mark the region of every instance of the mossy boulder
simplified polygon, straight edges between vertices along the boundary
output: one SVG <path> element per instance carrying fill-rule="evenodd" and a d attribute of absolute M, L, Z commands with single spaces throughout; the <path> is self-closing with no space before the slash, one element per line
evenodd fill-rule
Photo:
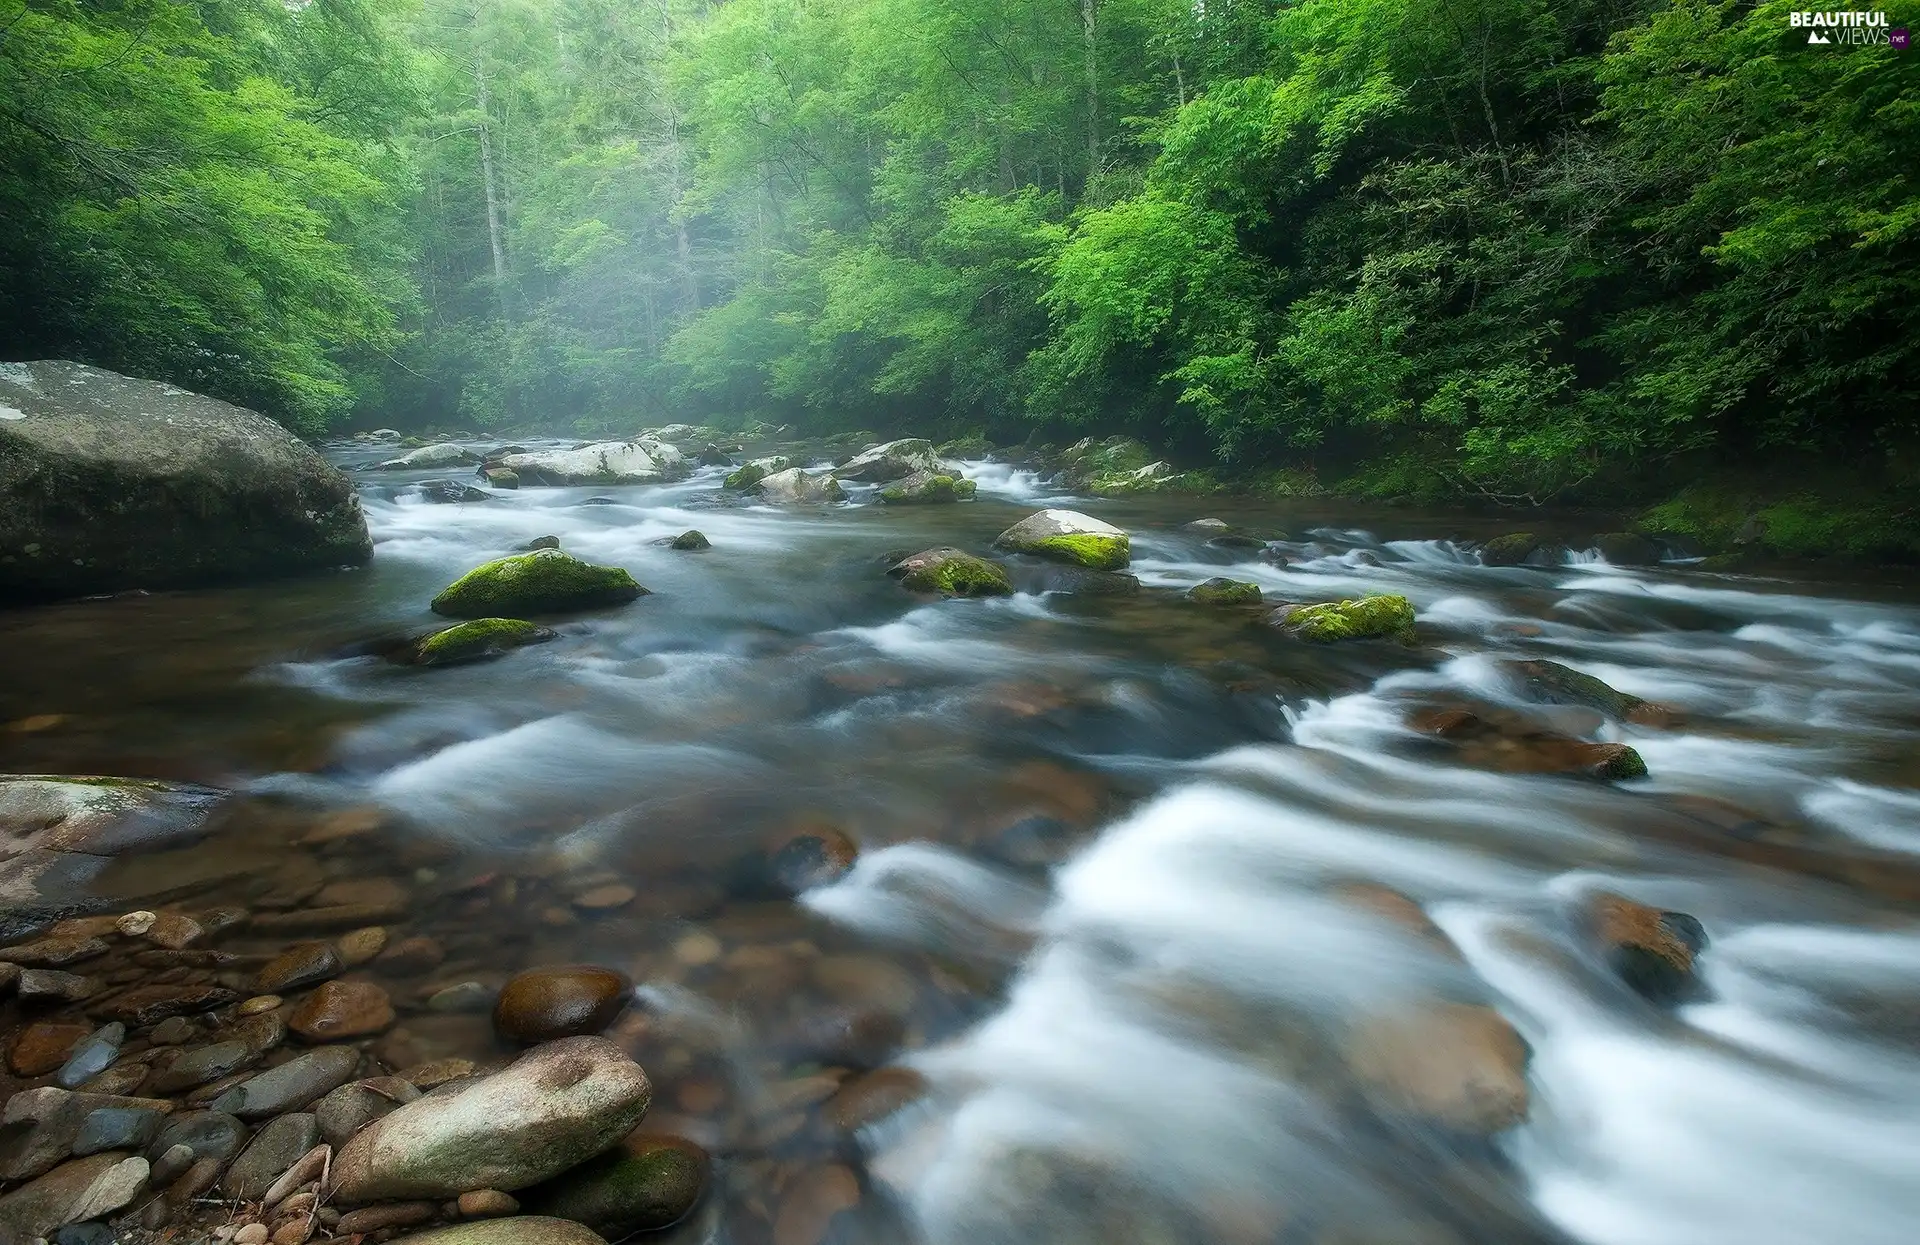
<path fill-rule="evenodd" d="M 886 504 L 937 504 L 973 499 L 978 488 L 974 481 L 929 471 L 918 471 L 880 490 L 877 499 Z"/>
<path fill-rule="evenodd" d="M 1625 566 L 1651 566 L 1659 563 L 1661 555 L 1659 546 L 1651 539 L 1641 534 L 1630 532 L 1600 533 L 1593 538 L 1593 545 L 1610 564 Z"/>
<path fill-rule="evenodd" d="M 940 458 L 948 460 L 982 459 L 992 452 L 993 446 L 984 435 L 974 434 L 947 441 L 936 447 L 935 452 Z"/>
<path fill-rule="evenodd" d="M 1130 539 L 1124 530 L 1079 512 L 1049 508 L 1032 515 L 1000 534 L 995 543 L 997 547 L 1101 570 L 1119 570 L 1130 563 Z"/>
<path fill-rule="evenodd" d="M 756 463 L 748 463 L 729 473 L 723 480 L 723 487 L 731 490 L 742 491 L 752 490 L 769 472 L 766 468 Z"/>
<path fill-rule="evenodd" d="M 1523 565 L 1540 546 L 1537 536 L 1530 532 L 1516 532 L 1498 536 L 1484 543 L 1480 551 L 1482 563 L 1487 566 L 1506 567 Z"/>
<path fill-rule="evenodd" d="M 514 648 L 552 640 L 556 633 L 550 629 L 524 620 L 505 618 L 481 618 L 459 624 L 424 637 L 412 646 L 408 654 L 408 664 L 433 667 L 469 663 L 497 657 Z"/>
<path fill-rule="evenodd" d="M 37 601 L 138 588 L 165 589 L 367 563 L 373 548 L 353 482 L 290 432 L 258 413 L 167 385 L 69 362 L 0 363 L 0 601 Z"/>
<path fill-rule="evenodd" d="M 680 1137 L 641 1133 L 525 1194 L 522 1201 L 537 1212 L 584 1224 L 614 1242 L 636 1233 L 664 1229 L 683 1219 L 698 1202 L 708 1182 L 712 1162 L 703 1148 Z"/>
<path fill-rule="evenodd" d="M 593 565 L 553 548 L 497 559 L 467 573 L 432 600 L 431 610 L 442 615 L 480 619 L 556 613 L 624 604 L 648 592 L 622 568 Z"/>
<path fill-rule="evenodd" d="M 1133 438 L 1116 436 L 1100 441 L 1086 438 L 1066 448 L 1059 456 L 1060 482 L 1070 488 L 1086 488 L 1098 479 L 1123 477 L 1152 465 L 1156 461 L 1145 445 Z"/>
<path fill-rule="evenodd" d="M 680 551 L 699 551 L 711 548 L 711 542 L 703 533 L 696 529 L 692 529 L 671 538 L 668 542 L 670 548 Z"/>
<path fill-rule="evenodd" d="M 994 563 L 955 548 L 936 548 L 917 553 L 900 561 L 886 572 L 911 590 L 963 597 L 1011 595 L 1013 589 L 1006 572 Z"/>
<path fill-rule="evenodd" d="M 1415 614 L 1413 606 L 1404 595 L 1384 594 L 1318 604 L 1284 607 L 1277 612 L 1273 621 L 1298 638 L 1313 642 L 1334 642 L 1353 639 L 1391 636 L 1410 641 L 1413 637 Z"/>
<path fill-rule="evenodd" d="M 1232 606 L 1261 603 L 1263 593 L 1257 584 L 1223 577 L 1214 577 L 1190 589 L 1186 595 L 1191 599 L 1201 604 L 1217 606 Z"/>

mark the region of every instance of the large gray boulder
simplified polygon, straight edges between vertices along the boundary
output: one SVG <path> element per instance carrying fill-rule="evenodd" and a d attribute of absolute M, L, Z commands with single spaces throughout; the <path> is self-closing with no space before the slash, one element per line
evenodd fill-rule
<path fill-rule="evenodd" d="M 357 494 L 348 478 L 285 429 L 258 413 L 185 390 L 66 361 L 0 363 L 0 582 L 0 601 L 37 601 L 134 588 L 169 588 L 367 562 L 373 550 Z"/>
<path fill-rule="evenodd" d="M 920 471 L 940 472 L 943 467 L 929 440 L 911 438 L 893 441 L 869 448 L 832 471 L 836 479 L 883 483 L 898 480 Z M 948 469 L 945 474 L 954 475 L 958 473 Z"/>
<path fill-rule="evenodd" d="M 652 1089 L 646 1073 L 614 1044 L 597 1036 L 564 1038 L 536 1047 L 504 1070 L 450 1091 L 436 1092 L 405 1105 L 357 1133 L 334 1157 L 332 1188 L 336 1200 L 348 1204 L 397 1199 L 444 1199 L 485 1187 L 509 1192 L 535 1185 L 615 1145 L 640 1122 L 650 1102 Z"/>
<path fill-rule="evenodd" d="M 402 456 L 376 464 L 379 470 L 400 470 L 439 466 L 476 464 L 482 460 L 480 455 L 455 443 L 443 442 L 417 448 Z"/>
<path fill-rule="evenodd" d="M 681 477 L 688 471 L 685 457 L 679 450 L 650 436 L 627 441 L 595 443 L 568 450 L 542 450 L 508 454 L 499 460 L 499 465 L 516 473 L 521 483 L 548 485 L 589 484 L 633 484 L 657 482 Z"/>
<path fill-rule="evenodd" d="M 837 480 L 827 473 L 814 474 L 796 467 L 765 475 L 758 483 L 756 491 L 762 500 L 770 503 L 784 505 L 823 504 L 842 501 L 846 493 Z"/>

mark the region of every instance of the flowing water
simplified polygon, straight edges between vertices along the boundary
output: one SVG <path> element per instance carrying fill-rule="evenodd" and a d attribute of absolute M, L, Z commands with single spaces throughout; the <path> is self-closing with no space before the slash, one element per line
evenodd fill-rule
<path fill-rule="evenodd" d="M 1468 547 L 1493 529 L 1456 516 L 1161 499 L 1071 502 L 1132 531 L 1138 596 L 1069 596 L 1022 567 L 1015 597 L 984 601 L 919 600 L 883 576 L 885 554 L 947 543 L 976 549 L 1035 506 L 1068 500 L 1029 472 L 976 463 L 977 503 L 907 511 L 866 504 L 798 513 L 723 503 L 714 469 L 676 485 L 522 491 L 480 504 L 429 504 L 392 475 L 363 476 L 377 556 L 368 571 L 252 587 L 85 602 L 0 616 L 16 675 L 0 693 L 0 769 L 177 777 L 245 790 L 244 809 L 203 845 L 119 862 L 102 893 L 289 909 L 332 881 L 392 877 L 409 898 L 393 935 L 432 935 L 449 957 L 424 975 L 381 974 L 403 1016 L 374 1051 L 387 1061 L 502 1056 L 485 1014 L 425 1005 L 440 988 L 547 962 L 604 962 L 642 983 L 615 1032 L 659 1086 L 649 1126 L 694 1137 L 719 1157 L 716 1193 L 680 1237 L 718 1241 L 1207 1242 L 1290 1245 L 1780 1245 L 1908 1243 L 1920 1222 L 1920 608 L 1899 582 L 1716 576 L 1676 565 L 1637 571 L 1578 554 L 1557 567 L 1485 568 Z M 463 570 L 550 533 L 577 556 L 628 567 L 653 593 L 628 607 L 557 622 L 557 640 L 480 665 L 422 672 L 367 656 L 366 641 L 431 624 L 424 603 Z M 1431 1016 L 1477 1016 L 1493 1006 L 1530 1046 L 1525 1121 L 1490 1135 L 1407 1107 L 1365 1070 L 1382 1040 L 1443 1082 L 1477 1042 Z M 1662 1010 L 1625 988 L 1587 942 L 1580 913 L 1601 890 L 1696 916 L 1708 932 L 1700 998 Z M 1224 573 L 1286 601 L 1403 592 L 1419 607 L 1421 645 L 1308 646 L 1173 591 Z M 1651 776 L 1618 784 L 1554 775 L 1440 742 L 1407 725 L 1419 710 L 1462 703 L 1535 729 L 1633 744 Z M 1501 661 L 1550 657 L 1683 712 L 1679 724 L 1643 727 L 1529 700 Z M 857 842 L 852 872 L 793 901 L 764 885 L 765 851 L 804 830 Z M 892 1115 L 824 1101 L 857 1072 L 898 1064 L 919 1074 L 861 1082 L 925 1091 Z M 1284 567 L 1183 527 L 1202 512 L 1283 536 Z M 694 526 L 714 548 L 680 553 L 655 542 Z M 1416 900 L 1437 930 L 1393 912 L 1382 886 Z M 581 900 L 609 884 L 638 892 L 612 908 Z M 1414 1017 L 1384 1040 L 1375 1020 Z"/>

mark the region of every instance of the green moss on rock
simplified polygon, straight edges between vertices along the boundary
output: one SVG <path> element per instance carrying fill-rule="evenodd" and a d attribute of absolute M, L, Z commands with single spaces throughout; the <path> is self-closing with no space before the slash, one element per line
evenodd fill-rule
<path fill-rule="evenodd" d="M 545 549 L 488 562 L 467 573 L 437 596 L 430 605 L 434 612 L 447 616 L 480 619 L 563 612 L 627 603 L 648 592 L 622 568 L 597 566 L 555 549 Z"/>
<path fill-rule="evenodd" d="M 1299 638 L 1314 642 L 1333 642 L 1351 639 L 1387 636 L 1411 637 L 1415 620 L 1415 612 L 1409 600 L 1403 595 L 1386 594 L 1341 601 L 1294 607 L 1284 613 L 1281 623 Z"/>
<path fill-rule="evenodd" d="M 1215 577 L 1193 587 L 1187 594 L 1189 598 L 1201 604 L 1221 606 L 1230 606 L 1261 603 L 1263 593 L 1257 584 L 1221 577 Z"/>
<path fill-rule="evenodd" d="M 976 494 L 978 485 L 973 481 L 944 474 L 917 473 L 878 491 L 878 499 L 889 504 L 939 504 L 972 499 Z"/>
<path fill-rule="evenodd" d="M 516 647 L 551 640 L 556 634 L 549 629 L 523 620 L 504 618 L 483 618 L 462 623 L 427 636 L 415 645 L 411 653 L 411 664 L 426 666 L 443 666 L 490 659 Z"/>
<path fill-rule="evenodd" d="M 1538 536 L 1530 532 L 1516 532 L 1499 536 L 1485 542 L 1480 550 L 1483 565 L 1501 567 L 1522 565 L 1539 546 Z"/>
<path fill-rule="evenodd" d="M 728 474 L 723 481 L 723 486 L 728 489 L 742 491 L 748 490 L 759 484 L 768 473 L 765 467 L 750 463 Z"/>
<path fill-rule="evenodd" d="M 703 533 L 696 529 L 691 529 L 672 538 L 669 544 L 672 549 L 680 551 L 692 551 L 705 550 L 711 548 L 711 542 Z"/>
<path fill-rule="evenodd" d="M 1102 570 L 1116 570 L 1126 567 L 1130 561 L 1130 541 L 1126 535 L 1112 536 L 1090 533 L 1071 533 L 1044 537 L 1027 547 L 1022 551 Z"/>
<path fill-rule="evenodd" d="M 899 579 L 904 586 L 915 591 L 965 597 L 1011 595 L 1013 587 L 1003 568 L 994 563 L 957 549 L 941 548 L 912 555 L 891 568 L 888 573 Z"/>

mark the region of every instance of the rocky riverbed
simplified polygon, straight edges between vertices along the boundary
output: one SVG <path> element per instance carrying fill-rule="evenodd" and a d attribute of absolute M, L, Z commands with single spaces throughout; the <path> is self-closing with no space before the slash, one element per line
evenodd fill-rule
<path fill-rule="evenodd" d="M 0 615 L 14 676 L 1 690 L 0 1027 L 0 1241 L 431 1242 L 435 1245 L 1147 1241 L 1276 1245 L 1782 1245 L 1904 1242 L 1918 1214 L 1920 1018 L 1920 615 L 1910 585 L 1866 576 L 1816 583 L 1703 570 L 1684 548 L 1627 543 L 1573 515 L 1523 534 L 1481 517 L 1072 493 L 1076 480 L 926 446 L 724 445 L 673 428 L 633 443 L 334 447 L 359 485 L 376 546 L 370 569 L 311 580 L 84 601 Z"/>

